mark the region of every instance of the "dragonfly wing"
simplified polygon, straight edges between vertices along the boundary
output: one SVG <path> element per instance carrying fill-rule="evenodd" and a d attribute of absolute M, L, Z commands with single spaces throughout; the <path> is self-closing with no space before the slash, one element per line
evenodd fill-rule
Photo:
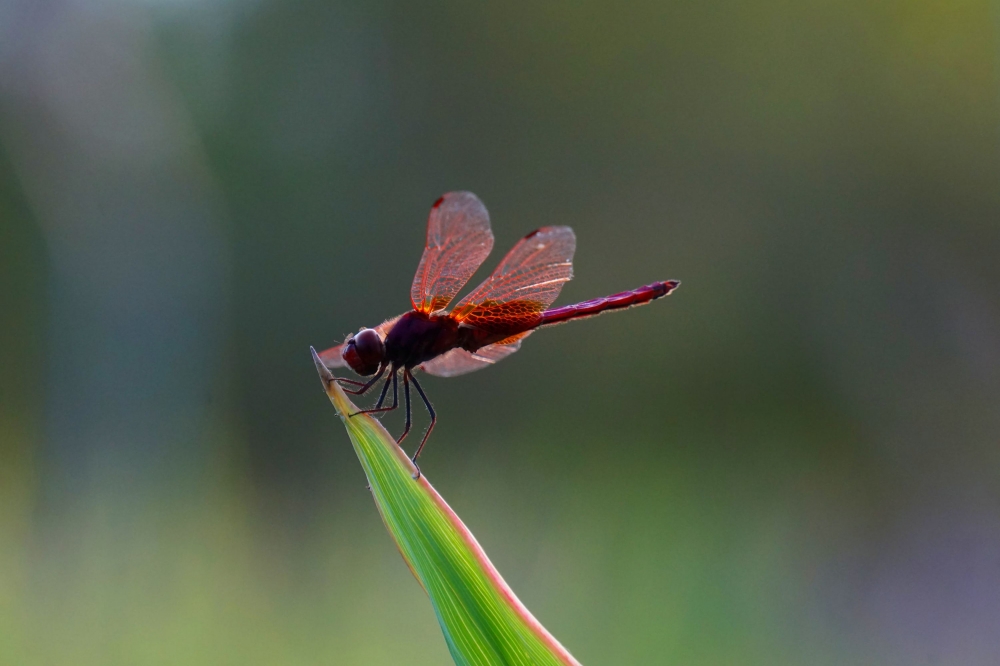
<path fill-rule="evenodd" d="M 323 363 L 329 368 L 348 367 L 347 363 L 342 359 L 342 352 L 347 343 L 346 339 L 345 342 L 341 344 L 323 351 L 318 354 Z M 402 314 L 387 320 L 374 328 L 383 341 Z M 346 336 L 349 341 L 353 334 Z"/>
<path fill-rule="evenodd" d="M 322 362 L 330 369 L 342 367 L 348 367 L 346 362 L 342 359 L 342 352 L 346 343 L 324 350 L 318 354 Z"/>
<path fill-rule="evenodd" d="M 531 232 L 517 243 L 492 274 L 478 287 L 459 302 L 450 315 L 464 324 L 492 331 L 517 331 L 537 325 L 541 320 L 541 314 L 558 296 L 564 284 L 572 278 L 572 260 L 575 250 L 575 236 L 571 228 L 566 226 L 549 226 Z"/>
<path fill-rule="evenodd" d="M 487 367 L 512 354 L 519 349 L 524 336 L 520 336 L 517 340 L 509 344 L 494 344 L 486 346 L 473 353 L 460 348 L 454 349 L 421 365 L 421 369 L 432 375 L 444 377 L 451 377 L 464 374 Z"/>
<path fill-rule="evenodd" d="M 494 243 L 487 210 L 477 196 L 469 192 L 450 192 L 441 197 L 432 207 L 428 221 L 426 245 L 411 287 L 411 301 L 414 309 L 427 314 L 445 308 L 468 281 L 489 254 Z"/>

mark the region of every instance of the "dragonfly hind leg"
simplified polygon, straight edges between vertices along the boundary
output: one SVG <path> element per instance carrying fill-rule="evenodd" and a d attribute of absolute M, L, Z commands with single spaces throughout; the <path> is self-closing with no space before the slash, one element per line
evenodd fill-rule
<path fill-rule="evenodd" d="M 409 387 L 409 382 L 410 376 L 408 370 L 404 369 L 403 374 L 405 408 L 406 415 L 404 430 L 396 440 L 398 446 L 408 434 L 411 428 L 411 407 Z"/>
<path fill-rule="evenodd" d="M 419 456 L 428 438 L 436 423 L 436 414 L 433 407 L 416 378 L 408 370 L 404 370 L 404 382 L 408 374 L 429 413 L 431 420 L 429 425 L 419 445 L 411 459 L 417 470 L 415 478 L 420 478 L 420 469 L 416 462 L 417 457 Z"/>
<path fill-rule="evenodd" d="M 403 388 L 405 408 L 405 423 L 404 430 L 396 440 L 396 444 L 400 444 L 410 432 L 412 425 L 412 409 L 410 393 L 410 382 L 415 387 L 430 415 L 431 421 L 411 459 L 416 470 L 413 479 L 419 479 L 422 473 L 416 461 L 436 423 L 436 413 L 434 409 L 418 381 L 408 369 L 404 368 L 402 372 L 403 376 Z M 388 377 L 387 375 L 375 407 L 358 411 L 350 415 L 382 413 L 397 409 L 399 405 L 398 386 L 398 371 L 393 367 Z M 375 382 L 379 380 L 384 372 L 384 367 L 373 379 L 356 391 L 344 390 L 354 394 L 362 394 L 368 391 Z M 386 408 L 382 406 L 386 398 L 390 381 L 393 388 L 393 397 L 392 404 Z M 360 382 L 352 382 L 360 386 Z"/>

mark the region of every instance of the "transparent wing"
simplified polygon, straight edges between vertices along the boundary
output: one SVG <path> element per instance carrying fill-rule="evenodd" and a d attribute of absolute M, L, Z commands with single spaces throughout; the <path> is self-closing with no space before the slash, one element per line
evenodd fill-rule
<path fill-rule="evenodd" d="M 415 310 L 428 313 L 445 308 L 468 281 L 489 254 L 494 241 L 486 208 L 476 196 L 469 192 L 450 192 L 441 197 L 432 207 L 428 221 L 426 245 L 411 287 L 411 302 Z"/>
<path fill-rule="evenodd" d="M 343 359 L 341 353 L 346 344 L 346 340 L 341 344 L 323 351 L 319 353 L 319 357 L 328 368 L 344 367 L 348 367 L 346 363 Z M 400 315 L 387 320 L 374 328 L 374 329 L 384 341 L 389 332 L 402 315 Z M 347 339 L 349 339 L 354 334 L 350 334 Z"/>
<path fill-rule="evenodd" d="M 519 336 L 517 340 L 507 344 L 494 344 L 486 346 L 473 353 L 460 348 L 452 350 L 421 365 L 420 368 L 429 374 L 444 377 L 452 377 L 475 371 L 492 365 L 520 349 L 521 341 L 527 334 Z"/>
<path fill-rule="evenodd" d="M 450 316 L 465 324 L 492 331 L 515 331 L 537 325 L 541 320 L 540 315 L 558 296 L 563 286 L 572 276 L 572 260 L 575 250 L 575 235 L 569 226 L 552 226 L 539 229 L 522 238 L 507 255 L 490 277 L 457 304 Z"/>

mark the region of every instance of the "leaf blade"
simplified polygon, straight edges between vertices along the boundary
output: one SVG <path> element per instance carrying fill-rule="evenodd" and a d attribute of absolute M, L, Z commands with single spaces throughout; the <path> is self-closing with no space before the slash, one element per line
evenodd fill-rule
<path fill-rule="evenodd" d="M 381 517 L 407 565 L 430 599 L 452 657 L 458 666 L 534 666 L 538 665 L 580 666 L 579 662 L 535 619 L 502 578 L 470 531 L 424 476 L 414 479 L 416 468 L 379 422 L 367 415 L 347 416 L 358 411 L 313 350 L 313 358 L 329 398 L 340 415 L 364 470 Z"/>

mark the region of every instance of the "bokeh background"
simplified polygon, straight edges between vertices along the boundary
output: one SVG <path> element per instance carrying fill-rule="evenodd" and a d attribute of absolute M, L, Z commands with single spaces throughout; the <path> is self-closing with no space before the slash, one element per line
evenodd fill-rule
<path fill-rule="evenodd" d="M 430 204 L 446 190 L 472 189 L 490 209 L 498 245 L 483 274 L 517 238 L 539 225 L 570 224 L 578 232 L 577 273 L 558 303 L 573 302 L 672 277 L 684 282 L 674 295 L 649 307 L 544 331 L 496 368 L 457 379 L 424 381 L 442 418 L 421 463 L 529 608 L 585 664 L 783 664 L 988 665 L 1000 658 L 1000 8 L 978 0 L 423 3 L 292 0 L 6 0 L 0 3 L 0 662 L 7 664 L 448 664 L 450 660 L 429 604 L 382 526 L 345 433 L 322 392 L 308 352 L 405 310 Z"/>

